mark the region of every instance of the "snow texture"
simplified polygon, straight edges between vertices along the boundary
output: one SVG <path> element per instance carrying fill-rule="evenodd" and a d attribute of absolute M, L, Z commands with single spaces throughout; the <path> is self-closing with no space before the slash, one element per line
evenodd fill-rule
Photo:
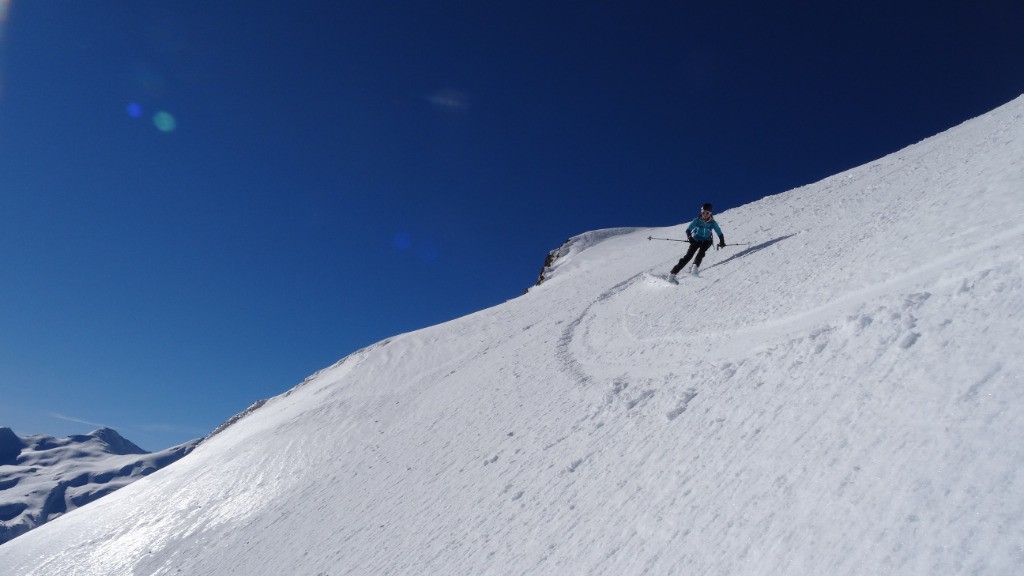
<path fill-rule="evenodd" d="M 24 575 L 188 574 L 193 575 L 534 575 L 1024 575 L 1024 333 L 1024 97 L 980 117 L 862 167 L 716 215 L 728 238 L 752 246 L 708 252 L 700 280 L 672 285 L 658 279 L 680 258 L 680 244 L 647 240 L 648 236 L 681 238 L 690 213 L 678 227 L 591 232 L 571 241 L 545 269 L 543 282 L 518 299 L 450 322 L 396 337 L 352 355 L 242 417 L 173 465 L 0 547 L 0 573 Z"/>
<path fill-rule="evenodd" d="M 77 435 L 59 439 L 43 435 L 19 437 L 9 428 L 0 428 L 0 545 L 65 513 L 92 502 L 176 461 L 191 452 L 198 440 L 155 453 L 148 453 L 108 428 L 100 428 L 87 435 Z"/>

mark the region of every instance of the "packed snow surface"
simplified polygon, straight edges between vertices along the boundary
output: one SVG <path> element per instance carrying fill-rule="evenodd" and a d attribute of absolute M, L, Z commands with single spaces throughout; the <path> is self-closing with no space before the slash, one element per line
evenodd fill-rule
<path fill-rule="evenodd" d="M 1024 98 L 865 166 L 716 215 L 728 241 L 752 243 L 709 252 L 700 278 L 683 277 L 677 287 L 662 280 L 686 246 L 647 237 L 679 237 L 706 197 L 694 197 L 679 226 L 589 233 L 566 244 L 544 274 L 545 281 L 516 300 L 440 325 L 392 338 L 358 352 L 245 415 L 174 465 L 0 547 L 0 573 L 24 575 L 187 574 L 191 575 L 546 574 L 609 575 L 1018 575 L 1024 573 L 1024 323 Z"/>

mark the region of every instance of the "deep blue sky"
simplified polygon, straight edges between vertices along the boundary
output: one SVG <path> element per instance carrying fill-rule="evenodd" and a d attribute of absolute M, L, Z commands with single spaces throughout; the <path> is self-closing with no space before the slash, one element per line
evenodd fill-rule
<path fill-rule="evenodd" d="M 257 399 L 275 395 L 353 351 L 392 335 L 439 323 L 514 298 L 534 281 L 546 254 L 574 234 L 606 227 L 671 225 L 691 219 L 700 203 L 713 201 L 720 210 L 797 187 L 883 156 L 1024 94 L 1024 2 L 1012 1 L 816 2 L 553 1 L 465 2 L 195 0 L 111 2 L 0 0 L 0 249 L 0 422 L 21 434 L 78 434 L 106 424 L 151 451 L 203 435 Z"/>

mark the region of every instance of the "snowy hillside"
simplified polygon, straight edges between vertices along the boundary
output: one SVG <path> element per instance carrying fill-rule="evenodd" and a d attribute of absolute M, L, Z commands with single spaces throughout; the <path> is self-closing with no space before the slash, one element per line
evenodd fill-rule
<path fill-rule="evenodd" d="M 88 504 L 176 461 L 190 452 L 199 441 L 188 443 L 155 453 L 148 453 L 108 428 L 100 428 L 87 435 L 58 438 L 42 435 L 19 437 L 10 428 L 0 428 L 0 540 L 1 544 L 69 511 Z"/>
<path fill-rule="evenodd" d="M 863 167 L 717 215 L 729 242 L 753 244 L 709 253 L 702 275 L 672 286 L 657 278 L 677 261 L 683 244 L 648 240 L 648 236 L 682 238 L 685 224 L 665 229 L 623 229 L 586 234 L 561 249 L 539 285 L 520 298 L 445 324 L 391 338 L 351 356 L 268 402 L 209 439 L 186 459 L 0 547 L 0 573 L 24 575 L 122 574 L 257 575 L 483 574 L 676 575 L 1015 575 L 1024 573 L 1024 331 L 1024 103 L 1023 99 Z M 706 198 L 695 194 L 687 222 Z"/>

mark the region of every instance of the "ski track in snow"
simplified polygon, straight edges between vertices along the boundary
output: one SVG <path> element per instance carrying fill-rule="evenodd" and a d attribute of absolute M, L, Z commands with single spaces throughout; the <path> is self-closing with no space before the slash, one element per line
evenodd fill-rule
<path fill-rule="evenodd" d="M 851 324 L 871 323 L 880 312 L 870 313 L 869 306 L 872 302 L 887 301 L 875 310 L 899 310 L 889 320 L 906 326 L 915 309 L 931 296 L 930 290 L 950 291 L 949 283 L 959 281 L 961 271 L 983 252 L 998 250 L 1010 259 L 1007 265 L 1014 266 L 1018 254 L 1024 252 L 1024 226 L 1018 226 L 967 249 L 930 262 L 882 282 L 843 294 L 823 305 L 782 315 L 774 314 L 758 324 L 720 325 L 688 333 L 685 326 L 670 324 L 651 330 L 650 312 L 667 309 L 662 303 L 665 298 L 692 297 L 698 307 L 702 290 L 711 289 L 692 282 L 676 287 L 642 273 L 616 285 L 604 292 L 566 327 L 559 344 L 559 353 L 564 369 L 582 384 L 593 382 L 595 372 L 635 366 L 641 357 L 654 356 L 667 348 L 677 350 L 661 356 L 676 363 L 682 356 L 719 364 L 749 354 L 751 350 L 779 345 L 796 334 L 810 333 L 819 336 L 838 331 Z M 660 373 L 670 366 L 646 364 L 652 372 Z M 616 326 L 621 329 L 613 332 L 601 332 L 597 327 Z M 904 342 L 908 348 L 917 338 L 912 331 Z M 671 290 L 688 290 L 684 296 Z M 948 275 L 948 269 L 955 269 L 958 274 Z"/>

